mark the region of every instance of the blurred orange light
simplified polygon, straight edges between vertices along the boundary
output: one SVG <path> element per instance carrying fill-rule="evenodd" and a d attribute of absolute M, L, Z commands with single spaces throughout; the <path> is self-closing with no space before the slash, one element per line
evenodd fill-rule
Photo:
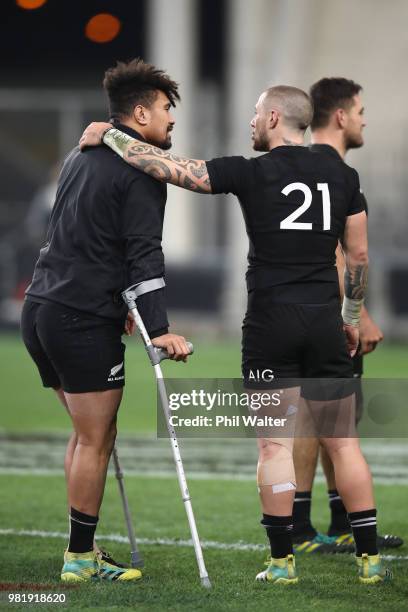
<path fill-rule="evenodd" d="M 24 9 L 26 9 L 30 10 L 39 8 L 44 5 L 47 1 L 48 0 L 16 0 L 17 5 Z"/>
<path fill-rule="evenodd" d="M 101 43 L 109 42 L 117 36 L 121 28 L 121 23 L 118 18 L 108 13 L 101 13 L 92 17 L 87 23 L 85 29 L 85 33 L 87 38 L 94 42 Z"/>

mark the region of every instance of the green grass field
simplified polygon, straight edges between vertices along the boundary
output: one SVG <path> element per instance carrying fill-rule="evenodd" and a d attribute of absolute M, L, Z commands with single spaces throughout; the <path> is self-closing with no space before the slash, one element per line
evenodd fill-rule
<path fill-rule="evenodd" d="M 18 337 L 13 335 L 5 335 L 0 338 L 0 360 L 2 371 L 2 406 L 0 416 L 0 431 L 13 432 L 60 432 L 70 429 L 70 424 L 63 410 L 59 409 L 52 392 L 43 389 L 34 365 Z M 126 359 L 126 383 L 125 394 L 119 414 L 119 428 L 121 432 L 142 434 L 156 431 L 156 393 L 153 374 L 141 342 L 132 338 L 127 342 Z M 163 368 L 168 378 L 240 378 L 240 342 L 214 345 L 192 338 L 196 351 L 187 364 L 164 362 Z M 407 366 L 407 348 L 403 346 L 391 346 L 383 345 L 366 359 L 365 376 L 383 378 L 404 378 L 408 377 Z"/>
<path fill-rule="evenodd" d="M 352 555 L 296 556 L 301 579 L 298 585 L 288 589 L 255 583 L 254 576 L 261 568 L 268 551 L 262 549 L 265 536 L 259 524 L 259 508 L 255 483 L 252 479 L 255 457 L 251 441 L 229 440 L 224 448 L 194 440 L 182 441 L 181 446 L 208 570 L 213 584 L 212 591 L 203 590 L 200 585 L 186 519 L 167 440 L 142 442 L 137 438 L 154 435 L 156 415 L 154 379 L 141 345 L 131 340 L 127 352 L 127 385 L 119 423 L 120 432 L 126 439 L 122 451 L 126 473 L 126 485 L 146 565 L 144 581 L 135 585 L 93 584 L 64 590 L 58 581 L 67 529 L 63 472 L 63 445 L 69 431 L 69 420 L 49 391 L 42 390 L 36 372 L 17 337 L 4 335 L 0 340 L 0 357 L 3 377 L 0 422 L 0 491 L 0 609 L 25 609 L 29 606 L 6 603 L 9 592 L 65 593 L 67 600 L 64 609 L 111 610 L 217 610 L 340 611 L 405 610 L 408 606 L 408 546 L 388 552 L 392 557 L 388 562 L 395 575 L 394 583 L 377 587 L 363 587 L 358 584 Z M 382 533 L 396 533 L 408 540 L 408 486 L 407 479 L 408 453 L 406 441 L 371 442 L 367 447 L 377 480 L 376 495 Z M 239 343 L 212 345 L 193 339 L 197 350 L 189 364 L 163 364 L 168 377 L 236 377 L 239 373 Z M 123 540 L 126 532 L 115 478 L 109 475 L 98 531 L 102 542 L 119 559 L 128 561 L 129 547 Z M 406 351 L 404 347 L 384 346 L 366 360 L 366 375 L 374 377 L 405 377 Z M 324 484 L 319 481 L 314 490 L 313 518 L 317 527 L 324 531 L 328 521 L 328 508 Z M 60 604 L 35 604 L 35 609 L 51 609 Z M 150 454 L 146 460 L 145 452 L 148 447 Z M 200 465 L 205 473 L 200 476 Z"/>
<path fill-rule="evenodd" d="M 365 588 L 357 584 L 352 556 L 339 555 L 321 558 L 298 555 L 298 567 L 303 580 L 294 588 L 272 587 L 254 582 L 254 574 L 261 569 L 267 551 L 220 550 L 205 547 L 204 554 L 214 588 L 208 593 L 199 584 L 192 547 L 177 546 L 177 540 L 189 539 L 188 529 L 175 479 L 127 478 L 129 498 L 133 501 L 137 531 L 144 538 L 175 538 L 174 545 L 141 545 L 146 562 L 146 577 L 142 583 L 133 585 L 92 585 L 65 591 L 70 609 L 91 609 L 108 610 L 111 606 L 118 610 L 133 608 L 158 611 L 165 610 L 296 610 L 405 610 L 408 593 L 408 565 L 406 560 L 390 562 L 397 579 L 393 584 L 381 587 Z M 191 480 L 190 487 L 201 538 L 221 543 L 263 543 L 264 534 L 258 523 L 259 512 L 255 485 L 249 482 L 228 482 L 215 480 L 207 481 Z M 28 476 L 0 477 L 2 493 L 2 525 L 10 528 L 48 532 L 66 532 L 66 518 L 63 506 L 64 490 L 62 478 L 53 476 Z M 63 592 L 57 578 L 65 539 L 8 535 L 2 538 L 0 573 L 0 582 L 22 582 L 48 584 L 49 592 Z M 391 511 L 382 522 L 383 529 L 407 535 L 405 507 L 401 505 L 400 492 L 389 487 L 377 487 L 379 506 L 386 506 Z M 109 479 L 101 516 L 100 533 L 125 533 L 115 481 Z M 323 487 L 317 489 L 315 504 L 316 524 L 323 529 L 328 522 Z M 127 545 L 104 542 L 118 558 L 126 559 L 129 554 Z M 398 555 L 408 555 L 408 548 L 398 550 Z"/>

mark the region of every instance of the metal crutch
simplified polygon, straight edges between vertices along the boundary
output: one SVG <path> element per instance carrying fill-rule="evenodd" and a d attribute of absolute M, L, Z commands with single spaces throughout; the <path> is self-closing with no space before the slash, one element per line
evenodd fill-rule
<path fill-rule="evenodd" d="M 124 475 L 120 463 L 116 445 L 115 445 L 112 452 L 112 456 L 115 472 L 115 476 L 117 480 L 122 503 L 130 547 L 131 567 L 138 568 L 142 568 L 144 564 L 143 558 L 138 548 L 129 504 L 124 484 Z M 154 347 L 154 349 L 160 361 L 161 361 L 170 357 L 165 350 Z M 191 344 L 191 353 L 193 352 L 193 348 Z"/>
<path fill-rule="evenodd" d="M 127 496 L 124 484 L 124 475 L 121 468 L 117 448 L 115 444 L 112 454 L 114 465 L 116 479 L 117 479 L 127 528 L 128 536 L 131 552 L 131 567 L 138 568 L 142 568 L 144 564 L 143 558 L 138 548 L 134 528 Z M 160 362 L 165 359 L 169 359 L 168 352 L 157 347 L 153 347 Z M 193 346 L 191 343 L 187 343 L 190 349 L 190 353 L 193 353 Z"/>
<path fill-rule="evenodd" d="M 125 520 L 127 528 L 128 536 L 131 552 L 130 551 L 131 561 L 131 567 L 138 568 L 142 568 L 144 564 L 143 558 L 138 548 L 137 542 L 133 525 L 130 508 L 124 484 L 124 475 L 120 463 L 116 444 L 113 449 L 112 454 L 115 472 L 115 476 L 117 480 L 122 503 Z M 169 358 L 168 353 L 163 349 L 157 347 L 153 347 L 158 359 L 161 361 Z M 193 353 L 193 346 L 191 343 L 187 343 L 190 349 L 190 353 Z"/>
<path fill-rule="evenodd" d="M 170 409 L 169 409 L 167 393 L 160 364 L 161 358 L 160 352 L 158 353 L 152 343 L 136 306 L 136 300 L 143 294 L 163 288 L 165 283 L 163 278 L 156 278 L 131 286 L 122 293 L 123 298 L 134 318 L 137 327 L 142 337 L 147 352 L 154 370 L 159 391 L 160 398 L 168 431 L 177 473 L 178 480 L 188 520 L 196 557 L 200 577 L 202 585 L 207 588 L 211 588 L 211 584 L 206 569 L 193 511 L 189 492 L 182 462 L 176 433 L 169 420 Z"/>
<path fill-rule="evenodd" d="M 139 568 L 144 566 L 143 559 L 138 549 L 128 501 L 123 480 L 123 473 L 120 464 L 116 446 L 114 446 L 112 454 L 115 471 L 115 475 L 118 482 L 119 489 L 127 528 L 129 541 L 131 549 L 131 566 L 135 568 Z"/>

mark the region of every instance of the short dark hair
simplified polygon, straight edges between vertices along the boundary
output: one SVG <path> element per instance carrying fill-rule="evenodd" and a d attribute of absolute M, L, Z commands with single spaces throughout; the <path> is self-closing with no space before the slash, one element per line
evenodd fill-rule
<path fill-rule="evenodd" d="M 128 62 L 117 62 L 116 66 L 109 68 L 104 74 L 103 86 L 109 98 L 109 111 L 112 118 L 128 117 L 132 112 L 134 107 L 139 104 L 149 107 L 156 100 L 158 91 L 162 91 L 168 98 L 173 107 L 180 98 L 178 91 L 178 84 L 174 81 L 162 70 L 157 69 L 154 65 L 145 62 L 140 58 L 136 58 Z"/>
<path fill-rule="evenodd" d="M 313 114 L 313 107 L 311 97 L 304 91 L 295 87 L 283 85 L 279 85 L 268 88 L 266 91 L 265 101 L 273 104 L 277 104 L 283 116 L 283 118 L 288 127 L 304 132 L 310 124 Z"/>
<path fill-rule="evenodd" d="M 343 108 L 348 109 L 353 103 L 352 98 L 362 90 L 362 86 L 352 80 L 339 77 L 333 78 L 323 78 L 311 86 L 310 93 L 314 107 L 314 115 L 311 124 L 311 129 L 326 127 L 329 122 L 331 113 L 338 108 Z"/>

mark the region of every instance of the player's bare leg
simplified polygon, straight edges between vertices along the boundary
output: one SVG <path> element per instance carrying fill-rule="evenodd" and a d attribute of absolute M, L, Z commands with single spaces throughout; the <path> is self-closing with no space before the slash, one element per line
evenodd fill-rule
<path fill-rule="evenodd" d="M 287 516 L 292 514 L 293 503 L 296 488 L 293 470 L 292 480 L 285 483 L 272 485 L 266 485 L 260 484 L 267 479 L 267 474 L 261 474 L 260 471 L 272 471 L 282 464 L 282 453 L 288 456 L 283 458 L 283 462 L 289 463 L 293 450 L 293 439 L 288 439 L 282 438 L 278 440 L 262 438 L 257 440 L 259 453 L 258 468 L 258 483 L 260 500 L 262 512 L 267 515 L 280 516 Z M 280 487 L 288 486 L 288 490 L 280 490 Z M 271 481 L 275 478 L 271 474 Z"/>
<path fill-rule="evenodd" d="M 327 484 L 329 490 L 336 488 L 336 484 L 334 468 L 333 463 L 325 447 L 321 445 L 320 450 L 320 459 L 323 470 Z"/>
<path fill-rule="evenodd" d="M 348 512 L 357 512 L 374 507 L 374 499 L 371 472 L 361 450 L 358 438 L 325 438 L 321 441 L 333 463 L 337 488 Z"/>
<path fill-rule="evenodd" d="M 280 406 L 275 406 L 273 402 L 263 410 L 258 411 L 260 416 L 264 415 L 286 419 L 284 424 L 277 433 L 283 437 L 276 437 L 276 430 L 272 427 L 257 430 L 258 437 L 257 442 L 259 454 L 257 472 L 257 481 L 259 490 L 261 506 L 264 513 L 278 516 L 291 515 L 296 484 L 293 456 L 294 436 L 299 402 L 300 388 L 286 388 L 280 395 Z M 271 398 L 275 391 L 270 391 Z"/>
<path fill-rule="evenodd" d="M 65 454 L 64 461 L 64 468 L 67 491 L 67 502 L 69 497 L 68 489 L 69 479 L 74 453 L 78 442 L 78 438 L 77 433 L 73 431 L 68 441 Z M 55 388 L 54 390 L 59 400 L 66 410 L 68 415 L 71 417 L 68 406 L 65 396 L 64 391 L 60 388 Z M 106 553 L 100 549 L 94 539 L 93 547 L 96 552 L 104 555 L 116 564 L 116 562 L 110 557 L 109 553 Z M 69 501 L 68 503 L 68 515 L 70 510 Z"/>
<path fill-rule="evenodd" d="M 337 541 L 340 545 L 352 543 L 351 528 L 348 519 L 346 510 L 337 488 L 336 483 L 333 463 L 325 447 L 321 445 L 320 450 L 320 461 L 324 472 L 327 485 L 331 515 L 330 524 L 328 530 L 328 536 L 337 538 Z"/>
<path fill-rule="evenodd" d="M 359 576 L 360 582 L 369 584 L 391 580 L 391 573 L 386 569 L 382 567 L 377 545 L 376 513 L 371 474 L 366 461 L 361 451 L 358 438 L 326 438 L 321 440 L 332 461 L 334 468 L 336 485 L 347 511 L 355 542 L 357 563 L 359 568 Z"/>
<path fill-rule="evenodd" d="M 297 579 L 292 544 L 292 515 L 293 503 L 296 486 L 293 459 L 293 438 L 297 407 L 299 396 L 299 388 L 294 389 L 286 389 L 281 397 L 281 405 L 277 408 L 272 405 L 265 411 L 271 416 L 286 417 L 287 424 L 280 433 L 291 437 L 260 437 L 259 429 L 257 442 L 259 454 L 257 473 L 257 480 L 263 517 L 261 523 L 265 527 L 271 548 L 271 558 L 267 562 L 267 569 L 257 575 L 256 580 L 275 583 L 290 584 L 296 583 Z M 273 428 L 268 429 L 273 435 Z M 261 434 L 265 435 L 264 429 Z"/>
<path fill-rule="evenodd" d="M 346 543 L 318 532 L 312 525 L 311 514 L 312 489 L 319 453 L 321 447 L 318 436 L 320 432 L 319 428 L 323 422 L 327 427 L 327 410 L 338 414 L 338 402 L 334 402 L 334 406 L 321 401 L 303 400 L 305 403 L 304 410 L 300 411 L 296 429 L 297 434 L 294 444 L 294 458 L 297 488 L 294 501 L 293 520 L 294 527 L 293 534 L 294 550 L 298 553 L 311 553 L 315 554 L 328 553 L 353 552 L 353 543 L 349 541 Z M 345 406 L 350 413 L 350 420 L 352 417 L 354 406 L 351 401 Z M 343 422 L 348 426 L 349 421 L 346 417 Z M 330 417 L 328 422 L 330 427 L 332 419 Z"/>
<path fill-rule="evenodd" d="M 347 511 L 355 543 L 357 563 L 359 568 L 359 581 L 368 584 L 387 581 L 392 575 L 382 567 L 377 545 L 376 514 L 371 474 L 369 468 L 361 450 L 356 430 L 355 417 L 355 393 L 336 399 L 308 400 L 309 410 L 319 429 L 320 440 L 333 463 L 337 488 Z M 335 389 L 333 385 L 329 392 L 334 393 Z"/>
<path fill-rule="evenodd" d="M 294 442 L 293 453 L 297 485 L 297 491 L 311 491 L 313 486 L 320 446 L 319 442 L 317 438 L 304 438 L 296 437 Z"/>
<path fill-rule="evenodd" d="M 330 456 L 324 446 L 320 446 L 320 462 L 322 465 L 323 470 L 326 480 L 328 489 L 336 489 L 336 479 L 334 475 L 334 467 L 333 462 L 330 458 Z"/>
<path fill-rule="evenodd" d="M 331 515 L 331 520 L 328 531 L 328 536 L 335 537 L 338 545 L 341 546 L 353 544 L 353 538 L 351 532 L 351 528 L 343 501 L 337 488 L 334 472 L 334 466 L 326 449 L 321 445 L 320 452 L 320 459 L 325 475 L 329 494 Z M 377 533 L 377 544 L 379 549 L 390 548 L 396 548 L 402 545 L 403 541 L 400 537 L 393 535 L 381 535 Z"/>
<path fill-rule="evenodd" d="M 318 534 L 311 523 L 311 505 L 313 484 L 316 470 L 320 444 L 317 438 L 313 437 L 296 437 L 294 441 L 293 455 L 297 486 L 294 502 L 293 513 L 293 524 L 294 528 L 293 533 L 295 540 L 302 544 L 307 541 L 311 541 Z"/>
<path fill-rule="evenodd" d="M 67 487 L 67 498 L 68 496 L 68 488 L 69 476 L 71 468 L 73 457 L 77 443 L 78 438 L 76 433 L 77 432 L 73 431 L 68 441 L 64 459 L 64 468 L 65 476 Z M 71 416 L 69 412 L 68 406 L 62 388 L 55 388 L 54 390 L 59 400 L 66 410 L 69 416 Z"/>
<path fill-rule="evenodd" d="M 68 549 L 65 553 L 61 579 L 68 582 L 79 582 L 101 578 L 120 581 L 137 580 L 141 578 L 141 572 L 135 569 L 119 568 L 104 560 L 94 549 L 94 536 L 98 520 L 98 516 L 103 496 L 109 459 L 116 439 L 116 417 L 122 395 L 122 388 L 113 390 L 80 394 L 64 394 L 77 437 L 76 444 L 69 473 L 68 494 L 70 509 L 70 535 Z"/>
<path fill-rule="evenodd" d="M 316 436 L 317 432 L 309 407 L 308 401 L 299 416 L 296 429 L 297 435 L 294 441 L 294 461 L 297 487 L 295 495 L 293 511 L 293 537 L 294 549 L 296 553 L 319 554 L 323 553 L 327 554 L 345 552 L 353 552 L 353 542 L 337 541 L 335 536 L 331 537 L 317 531 L 314 527 L 311 520 L 312 490 L 319 454 L 319 450 L 325 452 L 321 446 L 319 440 Z M 329 462 L 332 462 L 326 453 Z M 331 489 L 335 489 L 335 484 Z M 347 522 L 347 513 L 345 513 Z"/>
<path fill-rule="evenodd" d="M 328 529 L 328 536 L 334 536 L 339 533 L 348 532 L 346 533 L 351 534 L 351 530 L 343 502 L 337 489 L 333 463 L 325 447 L 321 445 L 320 450 L 320 460 L 325 477 L 327 485 L 331 515 L 330 525 Z M 344 536 L 338 541 L 340 542 L 344 541 Z M 346 541 L 350 540 L 351 536 L 350 534 Z"/>
<path fill-rule="evenodd" d="M 69 504 L 80 512 L 96 516 L 99 511 L 103 495 L 108 464 L 116 436 L 116 416 L 122 396 L 122 388 L 108 391 L 79 394 L 65 394 L 70 413 L 78 439 L 73 458 L 69 478 Z"/>
<path fill-rule="evenodd" d="M 259 451 L 257 478 L 260 500 L 263 516 L 261 524 L 265 527 L 271 548 L 271 557 L 266 563 L 267 569 L 257 574 L 256 579 L 273 583 L 292 584 L 298 581 L 296 573 L 292 542 L 292 513 L 294 496 L 296 487 L 292 455 L 293 447 L 293 438 L 281 438 L 277 439 L 259 438 L 257 442 Z"/>
<path fill-rule="evenodd" d="M 389 581 L 392 576 L 391 572 L 382 566 L 380 556 L 378 555 L 376 521 L 376 511 L 370 470 L 360 448 L 358 438 L 327 438 L 322 441 L 334 465 L 337 488 L 347 510 L 356 546 L 356 558 L 359 571 L 359 579 L 361 583 L 370 584 Z"/>
<path fill-rule="evenodd" d="M 369 468 L 361 450 L 355 424 L 355 395 L 351 394 L 340 399 L 334 400 L 308 400 L 309 410 L 319 428 L 320 440 L 334 466 L 335 482 L 348 512 L 357 512 L 374 506 L 374 501 L 371 474 Z"/>
<path fill-rule="evenodd" d="M 71 469 L 75 449 L 77 445 L 78 439 L 76 432 L 72 432 L 68 441 L 64 459 L 64 469 L 67 487 L 67 493 L 68 491 L 68 487 L 69 477 Z"/>

